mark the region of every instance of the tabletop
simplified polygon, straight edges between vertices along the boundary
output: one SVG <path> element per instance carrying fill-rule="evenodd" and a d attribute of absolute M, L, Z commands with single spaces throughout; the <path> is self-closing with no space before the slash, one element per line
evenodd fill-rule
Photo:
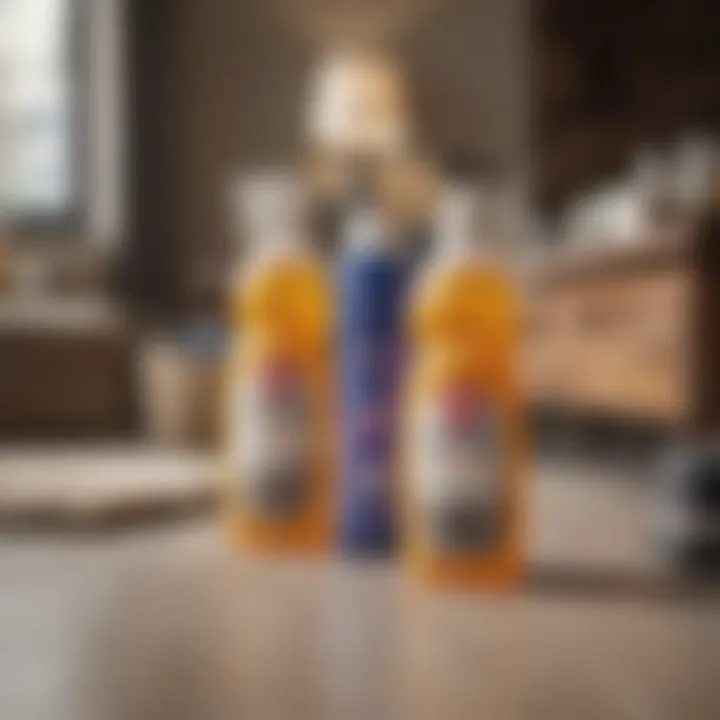
<path fill-rule="evenodd" d="M 469 595 L 422 591 L 408 583 L 392 561 L 354 563 L 335 556 L 311 561 L 252 558 L 232 552 L 212 518 L 97 536 L 7 536 L 0 539 L 0 704 L 2 720 L 168 720 L 397 718 L 401 720 L 549 719 L 710 720 L 720 717 L 720 614 L 714 596 L 662 592 L 660 583 L 639 571 L 645 561 L 632 521 L 643 504 L 642 494 L 626 487 L 564 485 L 556 491 L 543 490 L 536 505 L 542 527 L 534 533 L 538 553 L 523 588 L 512 596 Z"/>

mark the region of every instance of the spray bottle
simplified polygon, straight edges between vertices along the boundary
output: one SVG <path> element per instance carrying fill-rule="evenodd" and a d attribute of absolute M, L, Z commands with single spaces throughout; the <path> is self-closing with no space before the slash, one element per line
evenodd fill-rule
<path fill-rule="evenodd" d="M 385 554 L 393 550 L 396 542 L 397 492 L 397 445 L 398 377 L 402 360 L 402 322 L 406 277 L 406 259 L 367 189 L 358 186 L 355 191 L 345 230 L 345 246 L 339 273 L 340 345 L 342 442 L 341 499 L 339 520 L 341 545 L 351 554 L 370 555 Z"/>

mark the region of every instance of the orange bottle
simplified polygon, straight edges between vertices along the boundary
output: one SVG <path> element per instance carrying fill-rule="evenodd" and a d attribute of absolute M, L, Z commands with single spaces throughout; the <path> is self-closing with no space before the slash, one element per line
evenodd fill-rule
<path fill-rule="evenodd" d="M 241 202 L 253 251 L 236 284 L 232 298 L 233 342 L 226 377 L 227 420 L 223 462 L 224 508 L 231 535 L 239 546 L 258 551 L 302 553 L 323 551 L 329 540 L 331 512 L 331 428 L 330 289 L 323 265 L 302 245 L 300 233 L 298 192 L 292 180 L 273 176 L 247 181 L 241 189 Z"/>
<path fill-rule="evenodd" d="M 404 426 L 404 523 L 406 559 L 410 573 L 431 585 L 461 588 L 510 588 L 518 581 L 524 561 L 524 495 L 523 467 L 525 460 L 518 370 L 519 338 L 518 301 L 509 279 L 477 251 L 473 243 L 474 198 L 470 189 L 459 187 L 449 191 L 441 209 L 440 250 L 417 280 L 410 305 L 411 350 Z"/>

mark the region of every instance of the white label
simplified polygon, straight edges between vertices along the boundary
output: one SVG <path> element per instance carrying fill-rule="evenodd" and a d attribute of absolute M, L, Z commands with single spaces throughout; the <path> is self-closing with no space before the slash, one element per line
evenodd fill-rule
<path fill-rule="evenodd" d="M 271 363 L 242 383 L 237 401 L 240 432 L 238 477 L 245 500 L 253 511 L 262 514 L 283 516 L 300 512 L 306 504 L 311 467 L 311 462 L 308 396 L 299 373 L 290 365 L 282 363 Z"/>
<path fill-rule="evenodd" d="M 500 436 L 497 412 L 475 390 L 459 387 L 440 394 L 419 408 L 416 416 L 412 441 L 415 460 L 412 468 L 424 521 L 429 524 L 429 533 L 433 543 L 447 550 L 470 551 L 486 548 L 498 538 L 501 482 L 500 451 Z"/>

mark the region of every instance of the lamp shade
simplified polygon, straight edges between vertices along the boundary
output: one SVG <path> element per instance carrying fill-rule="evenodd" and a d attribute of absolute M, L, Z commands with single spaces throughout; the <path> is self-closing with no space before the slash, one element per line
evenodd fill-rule
<path fill-rule="evenodd" d="M 313 146 L 326 150 L 353 153 L 391 154 L 404 150 L 409 143 L 411 135 L 404 81 L 397 65 L 384 58 L 365 55 L 335 54 L 324 57 L 317 66 L 311 80 L 306 130 L 308 139 Z"/>

